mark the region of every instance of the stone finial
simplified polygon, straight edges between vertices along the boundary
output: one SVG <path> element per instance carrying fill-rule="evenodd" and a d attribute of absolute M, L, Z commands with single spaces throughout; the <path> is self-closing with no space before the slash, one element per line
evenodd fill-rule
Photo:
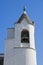
<path fill-rule="evenodd" d="M 26 6 L 24 6 L 23 10 L 26 15 Z"/>

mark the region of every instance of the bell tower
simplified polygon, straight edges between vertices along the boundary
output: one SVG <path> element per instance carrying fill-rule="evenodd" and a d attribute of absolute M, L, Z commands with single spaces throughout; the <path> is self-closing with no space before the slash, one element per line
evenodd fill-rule
<path fill-rule="evenodd" d="M 37 65 L 36 60 L 36 53 L 35 44 L 34 31 L 34 26 L 35 26 L 33 22 L 31 21 L 26 12 L 26 7 L 24 7 L 23 11 L 24 9 L 23 13 L 19 19 L 18 22 L 15 23 L 15 28 L 8 28 L 8 35 L 6 40 L 5 41 L 5 52 L 4 65 Z"/>

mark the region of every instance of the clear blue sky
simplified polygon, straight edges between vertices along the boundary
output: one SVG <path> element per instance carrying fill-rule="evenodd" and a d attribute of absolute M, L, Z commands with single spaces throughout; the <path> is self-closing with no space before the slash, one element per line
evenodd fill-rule
<path fill-rule="evenodd" d="M 36 44 L 35 42 L 36 46 L 37 56 L 37 61 L 38 65 L 43 65 L 43 0 L 0 0 L 0 53 L 4 53 L 4 47 L 5 41 L 7 34 L 7 30 L 6 29 L 10 27 L 14 27 L 14 24 L 13 23 L 18 21 L 19 18 L 23 12 L 24 1 L 25 1 L 27 12 L 27 13 L 31 20 L 35 22 L 35 40 Z"/>

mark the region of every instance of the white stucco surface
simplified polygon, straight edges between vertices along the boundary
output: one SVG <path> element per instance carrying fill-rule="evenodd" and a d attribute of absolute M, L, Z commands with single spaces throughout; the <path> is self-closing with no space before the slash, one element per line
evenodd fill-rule
<path fill-rule="evenodd" d="M 20 44 L 21 42 L 21 32 L 23 29 L 27 29 L 29 32 L 29 38 L 30 42 L 31 43 L 27 44 L 26 43 L 27 48 L 28 46 L 34 48 L 35 50 L 35 46 L 34 35 L 34 26 L 30 24 L 28 24 L 28 23 L 24 18 L 23 21 L 19 24 L 15 24 L 15 43 L 18 45 L 20 45 L 24 47 L 25 45 L 25 44 Z M 18 42 L 18 43 L 17 44 L 17 42 Z"/>
<path fill-rule="evenodd" d="M 35 50 L 34 50 L 27 48 L 14 48 L 14 58 L 15 58 L 13 62 L 14 62 L 14 65 L 36 65 L 36 54 Z"/>
<path fill-rule="evenodd" d="M 30 24 L 27 24 L 29 23 L 25 20 L 27 19 L 23 19 L 23 21 L 19 24 L 20 23 L 15 24 L 15 29 L 12 29 L 8 30 L 8 37 L 5 41 L 5 50 L 4 61 L 4 65 L 36 65 L 36 55 L 35 46 L 34 33 L 34 26 Z M 21 43 L 21 32 L 23 29 L 27 29 L 29 32 L 29 37 L 30 43 Z"/>
<path fill-rule="evenodd" d="M 14 34 L 15 28 L 8 28 L 7 31 L 7 39 L 11 39 L 14 38 Z"/>

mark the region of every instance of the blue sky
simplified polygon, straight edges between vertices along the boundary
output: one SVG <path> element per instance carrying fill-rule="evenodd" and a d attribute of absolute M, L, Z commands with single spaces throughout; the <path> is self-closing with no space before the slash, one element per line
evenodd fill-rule
<path fill-rule="evenodd" d="M 26 6 L 27 13 L 31 20 L 35 22 L 35 41 L 37 54 L 37 64 L 39 65 L 43 65 L 43 0 L 4 0 L 0 0 L 0 53 L 4 53 L 4 49 L 5 41 L 7 34 L 7 28 L 11 27 L 9 28 L 14 27 L 14 22 L 17 22 L 19 18 L 23 12 L 23 9 L 24 3 Z M 23 2 L 25 1 L 25 3 Z"/>

